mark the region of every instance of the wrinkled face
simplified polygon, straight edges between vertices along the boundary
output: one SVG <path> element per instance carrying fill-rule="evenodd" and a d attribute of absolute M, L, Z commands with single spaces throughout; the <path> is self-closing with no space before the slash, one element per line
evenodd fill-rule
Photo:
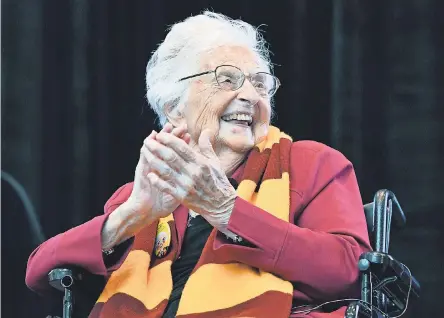
<path fill-rule="evenodd" d="M 183 117 L 179 123 L 186 123 L 190 134 L 193 141 L 197 142 L 201 132 L 205 129 L 210 128 L 214 135 L 213 147 L 217 152 L 230 150 L 239 153 L 246 153 L 267 134 L 270 121 L 271 108 L 269 99 L 260 95 L 247 77 L 242 86 L 235 91 L 223 89 L 216 80 L 214 72 L 190 79 L 190 89 L 187 100 L 182 107 Z M 256 56 L 248 48 L 237 46 L 222 46 L 213 50 L 201 59 L 201 72 L 214 70 L 221 65 L 232 65 L 237 67 L 246 75 L 259 72 L 269 71 L 261 68 Z"/>

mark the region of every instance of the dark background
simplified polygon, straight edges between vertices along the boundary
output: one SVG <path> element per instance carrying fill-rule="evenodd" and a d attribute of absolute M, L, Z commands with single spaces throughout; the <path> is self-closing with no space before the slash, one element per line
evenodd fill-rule
<path fill-rule="evenodd" d="M 117 187 L 132 179 L 143 138 L 154 128 L 154 117 L 145 100 L 144 73 L 150 54 L 165 36 L 167 26 L 207 8 L 247 21 L 255 25 L 264 24 L 265 37 L 270 42 L 277 75 L 283 84 L 276 97 L 276 124 L 296 139 L 315 139 L 340 150 L 354 163 L 364 201 L 371 201 L 374 192 L 381 187 L 395 191 L 407 215 L 408 228 L 392 236 L 392 253 L 409 266 L 423 286 L 421 301 L 412 304 L 407 317 L 439 317 L 438 305 L 442 293 L 444 258 L 444 245 L 442 200 L 444 187 L 443 151 L 444 139 L 443 115 L 444 99 L 444 0 L 360 1 L 295 0 L 277 1 L 60 1 L 2 0 L 2 170 L 9 172 L 24 186 L 35 208 L 46 239 L 103 212 L 103 204 Z M 45 317 L 42 300 L 27 290 L 24 281 L 27 257 L 37 244 L 20 203 L 2 181 L 2 313 L 6 317 Z"/>

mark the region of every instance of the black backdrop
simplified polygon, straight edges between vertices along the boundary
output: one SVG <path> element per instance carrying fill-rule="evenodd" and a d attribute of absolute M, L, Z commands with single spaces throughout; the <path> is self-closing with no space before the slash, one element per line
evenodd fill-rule
<path fill-rule="evenodd" d="M 142 140 L 154 128 L 154 117 L 144 98 L 144 71 L 150 54 L 164 37 L 166 26 L 207 8 L 235 17 L 239 17 L 255 25 L 265 24 L 265 37 L 270 42 L 277 75 L 283 84 L 276 97 L 277 125 L 297 139 L 314 139 L 325 143 L 343 152 L 355 165 L 364 201 L 370 201 L 378 188 L 390 188 L 397 194 L 407 214 L 408 227 L 392 237 L 392 248 L 397 257 L 408 265 L 423 285 L 422 302 L 413 305 L 407 317 L 437 317 L 440 287 L 443 283 L 444 241 L 441 197 L 444 186 L 443 151 L 444 56 L 443 31 L 444 2 L 439 0 L 367 1 L 288 0 L 284 1 L 60 1 L 2 0 L 2 169 L 12 174 L 25 187 L 35 207 L 46 237 L 50 237 L 101 213 L 105 201 L 118 186 L 132 178 Z M 7 317 L 44 317 L 40 298 L 25 290 L 24 279 L 26 260 L 34 245 L 30 228 L 19 203 L 2 183 L 2 313 Z"/>

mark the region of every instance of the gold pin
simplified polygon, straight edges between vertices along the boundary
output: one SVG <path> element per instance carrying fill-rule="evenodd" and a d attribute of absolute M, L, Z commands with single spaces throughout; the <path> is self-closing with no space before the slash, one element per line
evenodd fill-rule
<path fill-rule="evenodd" d="M 160 221 L 157 228 L 157 231 L 155 243 L 155 253 L 156 257 L 160 258 L 164 257 L 168 253 L 171 243 L 171 232 L 169 224 L 165 222 Z"/>

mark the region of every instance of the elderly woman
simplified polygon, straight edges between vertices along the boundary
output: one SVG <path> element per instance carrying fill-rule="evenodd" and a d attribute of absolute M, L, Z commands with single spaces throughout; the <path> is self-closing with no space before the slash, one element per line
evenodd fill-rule
<path fill-rule="evenodd" d="M 158 116 L 162 128 L 160 132 L 153 131 L 143 142 L 133 181 L 119 188 L 105 205 L 105 214 L 50 239 L 37 248 L 29 258 L 26 283 L 33 290 L 42 292 L 48 287 L 46 276 L 51 269 L 63 265 L 76 265 L 91 273 L 105 276 L 107 282 L 90 315 L 94 317 L 282 317 L 305 315 L 291 308 L 305 304 L 313 306 L 327 301 L 358 296 L 358 273 L 357 264 L 360 254 L 370 249 L 362 202 L 352 164 L 339 152 L 314 141 L 292 141 L 291 137 L 269 124 L 272 113 L 272 99 L 281 84 L 273 74 L 266 44 L 256 28 L 242 21 L 230 19 L 220 14 L 205 12 L 175 24 L 148 63 L 146 75 L 148 101 Z M 308 317 L 342 317 L 345 309 L 337 307 L 326 313 L 322 308 L 313 310 Z"/>

